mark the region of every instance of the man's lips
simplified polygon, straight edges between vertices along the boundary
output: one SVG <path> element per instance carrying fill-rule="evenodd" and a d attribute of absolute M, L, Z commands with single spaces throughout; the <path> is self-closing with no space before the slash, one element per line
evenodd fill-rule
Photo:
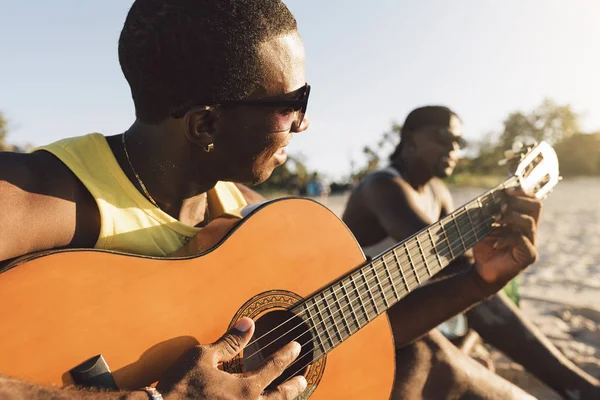
<path fill-rule="evenodd" d="M 458 162 L 454 159 L 447 157 L 442 157 L 440 160 L 442 164 L 449 165 L 447 166 L 455 167 L 457 163 Z"/>
<path fill-rule="evenodd" d="M 283 164 L 287 159 L 287 153 L 285 147 L 286 146 L 279 148 L 274 154 L 273 156 L 277 161 L 279 164 Z"/>

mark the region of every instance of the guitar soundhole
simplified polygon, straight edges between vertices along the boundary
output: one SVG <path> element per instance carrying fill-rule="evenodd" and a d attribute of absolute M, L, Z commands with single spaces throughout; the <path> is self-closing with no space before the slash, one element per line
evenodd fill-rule
<path fill-rule="evenodd" d="M 277 310 L 266 313 L 255 322 L 256 329 L 249 346 L 244 349 L 244 366 L 246 370 L 254 369 L 260 365 L 272 354 L 282 347 L 292 341 L 300 343 L 302 347 L 300 355 L 294 361 L 268 388 L 271 389 L 291 378 L 298 375 L 305 374 L 310 363 L 313 363 L 313 337 L 307 324 L 294 314 L 285 310 Z"/>

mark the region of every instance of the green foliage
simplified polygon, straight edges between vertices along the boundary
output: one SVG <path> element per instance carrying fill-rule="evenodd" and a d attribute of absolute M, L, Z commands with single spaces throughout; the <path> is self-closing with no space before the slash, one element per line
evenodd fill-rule
<path fill-rule="evenodd" d="M 559 158 L 561 162 L 561 172 L 565 167 L 574 174 L 581 174 L 591 170 L 591 166 L 575 165 L 576 160 L 567 155 L 567 151 L 584 151 L 580 150 L 574 150 L 573 147 L 582 144 L 579 123 L 579 116 L 572 109 L 570 105 L 560 105 L 549 99 L 545 99 L 542 103 L 529 113 L 518 111 L 512 112 L 504 121 L 503 131 L 499 134 L 488 133 L 483 140 L 475 144 L 478 149 L 475 155 L 470 157 L 466 160 L 461 161 L 455 173 L 458 177 L 462 174 L 469 176 L 475 175 L 492 176 L 505 176 L 507 171 L 506 166 L 498 166 L 498 161 L 504 158 L 504 151 L 512 148 L 513 143 L 519 141 L 526 143 L 533 141 L 539 142 L 543 140 L 557 146 L 562 143 L 570 144 L 570 150 L 563 150 Z M 563 162 L 572 163 L 563 167 Z M 588 163 L 593 163 L 598 161 L 584 161 Z M 575 142 L 570 141 L 574 137 Z"/>
<path fill-rule="evenodd" d="M 396 147 L 399 142 L 402 126 L 396 123 L 393 123 L 391 129 L 383 134 L 382 138 L 374 144 L 370 146 L 366 146 L 362 149 L 368 163 L 357 171 L 356 172 L 353 167 L 351 172 L 352 178 L 362 179 L 363 177 L 379 168 L 382 160 L 386 160 Z"/>
<path fill-rule="evenodd" d="M 8 150 L 8 146 L 5 142 L 5 141 L 7 134 L 7 122 L 4 118 L 1 112 L 0 113 L 0 151 L 4 151 Z"/>
<path fill-rule="evenodd" d="M 600 132 L 592 134 L 576 134 L 562 140 L 554 146 L 559 159 L 560 169 L 561 175 L 565 177 L 583 175 L 600 175 Z"/>
<path fill-rule="evenodd" d="M 264 194 L 273 193 L 278 194 L 298 194 L 302 188 L 306 185 L 314 172 L 310 172 L 306 166 L 306 157 L 301 153 L 296 155 L 288 155 L 288 161 L 274 170 L 270 178 L 264 183 L 257 185 L 253 188 Z"/>
<path fill-rule="evenodd" d="M 578 120 L 578 115 L 572 110 L 570 105 L 559 105 L 549 99 L 545 99 L 542 103 L 531 112 L 526 114 L 518 111 L 510 114 L 504 122 L 504 130 L 500 138 L 500 141 L 504 148 L 510 148 L 515 141 L 526 141 L 531 138 L 537 142 L 544 140 L 552 144 L 565 139 L 575 134 L 580 132 Z"/>
<path fill-rule="evenodd" d="M 7 151 L 24 153 L 32 150 L 34 146 L 30 144 L 26 144 L 25 146 L 12 145 L 7 142 L 6 139 L 8 135 L 8 122 L 0 111 L 0 151 Z"/>

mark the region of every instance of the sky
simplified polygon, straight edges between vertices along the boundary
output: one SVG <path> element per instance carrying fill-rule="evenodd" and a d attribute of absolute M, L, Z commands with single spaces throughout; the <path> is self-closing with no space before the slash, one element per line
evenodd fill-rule
<path fill-rule="evenodd" d="M 377 142 L 394 121 L 401 123 L 411 109 L 426 104 L 444 104 L 455 110 L 463 120 L 465 136 L 474 141 L 489 132 L 498 132 L 505 117 L 514 110 L 530 111 L 548 97 L 561 104 L 570 104 L 581 116 L 583 131 L 600 131 L 600 1 L 596 0 L 509 0 L 498 1 L 464 0 L 370 0 L 284 0 L 297 19 L 307 52 L 307 80 L 312 89 L 308 109 L 311 125 L 308 131 L 296 135 L 288 149 L 291 154 L 304 154 L 309 168 L 321 171 L 336 179 L 349 172 L 351 159 L 361 165 L 363 147 Z M 66 137 L 98 132 L 109 135 L 123 132 L 133 123 L 134 111 L 129 89 L 118 64 L 117 41 L 131 0 L 84 1 L 78 0 L 46 0 L 16 1 L 0 0 L 0 110 L 9 122 L 9 142 L 41 145 Z"/>

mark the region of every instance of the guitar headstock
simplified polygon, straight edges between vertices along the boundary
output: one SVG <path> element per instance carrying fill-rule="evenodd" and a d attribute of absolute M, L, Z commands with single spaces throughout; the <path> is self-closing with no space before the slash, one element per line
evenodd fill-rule
<path fill-rule="evenodd" d="M 559 174 L 559 163 L 555 150 L 547 143 L 542 141 L 539 144 L 524 148 L 520 153 L 521 157 L 516 165 L 515 176 L 519 177 L 520 183 L 525 192 L 535 195 L 539 199 L 545 198 L 550 191 L 554 188 L 561 178 Z"/>

